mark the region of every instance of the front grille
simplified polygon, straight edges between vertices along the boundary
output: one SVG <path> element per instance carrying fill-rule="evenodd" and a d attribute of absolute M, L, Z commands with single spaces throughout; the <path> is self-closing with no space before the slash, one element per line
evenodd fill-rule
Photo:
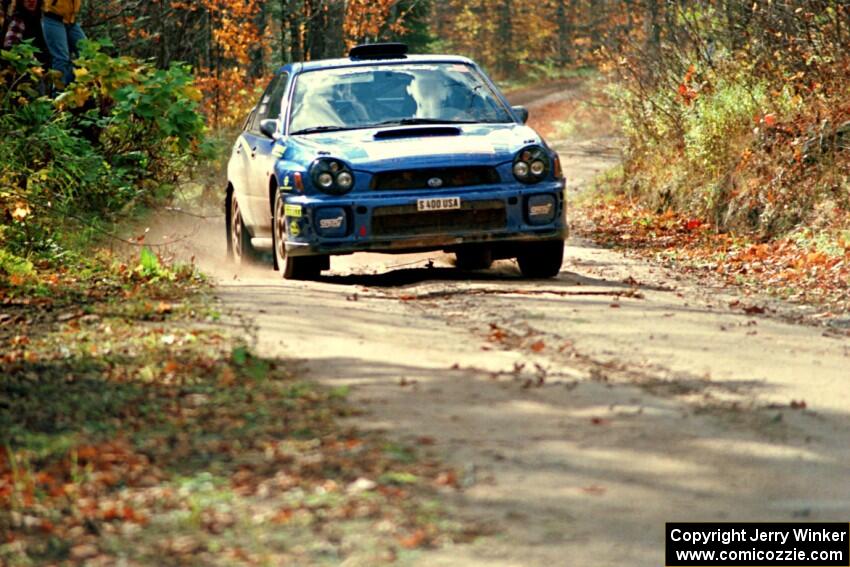
<path fill-rule="evenodd" d="M 507 216 L 505 202 L 498 200 L 474 201 L 463 203 L 461 209 L 441 211 L 418 212 L 416 205 L 382 207 L 374 210 L 372 218 L 372 231 L 375 236 L 398 236 L 431 235 L 470 230 L 491 230 L 505 228 Z"/>
<path fill-rule="evenodd" d="M 483 166 L 474 166 L 470 167 L 459 167 L 406 170 L 399 170 L 377 173 L 372 180 L 372 189 L 378 190 L 429 189 L 465 187 L 488 184 L 496 184 L 500 182 L 500 178 L 495 168 Z M 439 185 L 432 180 L 440 180 Z"/>

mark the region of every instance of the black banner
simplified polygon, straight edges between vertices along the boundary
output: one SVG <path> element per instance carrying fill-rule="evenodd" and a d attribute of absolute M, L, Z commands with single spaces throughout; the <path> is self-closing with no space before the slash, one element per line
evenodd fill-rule
<path fill-rule="evenodd" d="M 778 567 L 782 566 L 819 567 L 850 567 L 850 523 L 801 523 L 666 523 L 666 567 L 726 566 L 731 567 Z"/>

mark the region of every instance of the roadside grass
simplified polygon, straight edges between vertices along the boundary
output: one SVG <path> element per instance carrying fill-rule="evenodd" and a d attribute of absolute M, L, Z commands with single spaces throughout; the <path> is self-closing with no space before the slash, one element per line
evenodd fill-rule
<path fill-rule="evenodd" d="M 66 564 L 152 564 L 223 565 L 338 564 L 346 560 L 372 565 L 400 560 L 420 549 L 475 537 L 476 529 L 453 520 L 439 502 L 441 492 L 456 490 L 455 474 L 417 448 L 390 443 L 376 434 L 362 434 L 339 421 L 356 410 L 346 403 L 346 389 L 326 389 L 302 380 L 288 361 L 263 359 L 252 352 L 241 329 L 224 326 L 207 282 L 189 266 L 172 267 L 148 251 L 132 266 L 103 255 L 76 270 L 44 271 L 0 288 L 0 498 L 0 563 L 5 565 Z"/>

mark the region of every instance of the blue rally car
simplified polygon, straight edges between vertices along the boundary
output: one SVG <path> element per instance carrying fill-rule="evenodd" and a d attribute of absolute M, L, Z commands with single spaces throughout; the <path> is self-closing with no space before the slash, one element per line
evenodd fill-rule
<path fill-rule="evenodd" d="M 261 250 L 273 249 L 274 265 L 286 278 L 309 279 L 330 268 L 329 256 L 363 251 L 400 252 L 439 250 L 455 253 L 460 269 L 485 269 L 496 259 L 517 258 L 521 273 L 528 277 L 553 277 L 560 271 L 567 232 L 563 177 L 558 156 L 535 131 L 526 125 L 527 109 L 512 106 L 476 64 L 459 56 L 409 55 L 404 44 L 372 44 L 352 48 L 348 58 L 289 64 L 278 71 L 245 123 L 229 160 L 226 205 L 228 254 L 238 262 L 259 258 Z"/>

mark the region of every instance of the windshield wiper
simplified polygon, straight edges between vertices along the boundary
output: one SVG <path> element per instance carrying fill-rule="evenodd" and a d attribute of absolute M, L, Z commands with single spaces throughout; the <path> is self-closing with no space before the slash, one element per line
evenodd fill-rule
<path fill-rule="evenodd" d="M 374 125 L 375 126 L 402 125 L 415 125 L 438 124 L 469 124 L 476 123 L 476 121 L 466 120 L 453 120 L 443 119 L 421 118 L 403 118 L 405 119 L 392 120 L 381 122 Z"/>
<path fill-rule="evenodd" d="M 290 135 L 298 135 L 315 133 L 324 132 L 332 132 L 349 130 L 354 129 L 350 127 L 338 126 L 316 126 L 298 130 L 290 133 Z"/>

